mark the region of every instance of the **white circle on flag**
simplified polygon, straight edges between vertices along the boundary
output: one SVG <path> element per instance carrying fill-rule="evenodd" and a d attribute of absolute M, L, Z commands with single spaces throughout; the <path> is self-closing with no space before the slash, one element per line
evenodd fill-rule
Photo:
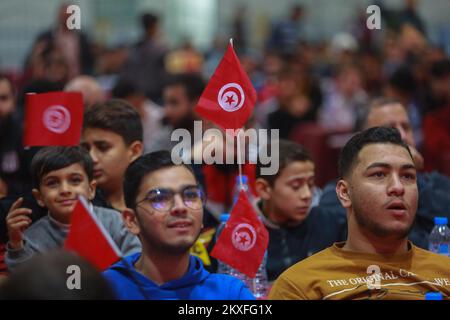
<path fill-rule="evenodd" d="M 50 131 L 56 133 L 61 134 L 67 131 L 70 126 L 71 122 L 71 118 L 70 113 L 64 106 L 60 105 L 54 105 L 49 107 L 44 111 L 43 116 L 43 122 L 45 127 Z"/>
<path fill-rule="evenodd" d="M 245 100 L 245 96 L 242 88 L 239 84 L 235 83 L 228 83 L 221 88 L 218 94 L 217 99 L 219 104 L 221 108 L 228 112 L 233 112 L 238 110 L 242 107 Z"/>
<path fill-rule="evenodd" d="M 233 246 L 237 249 L 241 251 L 247 251 L 253 248 L 256 242 L 257 236 L 256 232 L 253 226 L 249 224 L 245 223 L 241 223 L 234 228 L 232 232 L 232 240 Z"/>

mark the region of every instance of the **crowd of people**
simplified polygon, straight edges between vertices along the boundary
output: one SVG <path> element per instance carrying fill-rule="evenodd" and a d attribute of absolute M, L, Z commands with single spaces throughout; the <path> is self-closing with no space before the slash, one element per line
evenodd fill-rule
<path fill-rule="evenodd" d="M 249 289 L 238 279 L 217 273 L 217 260 L 195 256 L 192 249 L 198 239 L 217 230 L 221 214 L 230 210 L 233 204 L 233 190 L 239 171 L 238 164 L 174 164 L 170 152 L 175 144 L 170 135 L 176 129 L 187 129 L 195 139 L 191 143 L 193 159 L 207 142 L 194 134 L 194 121 L 202 121 L 203 129 L 218 127 L 196 114 L 195 107 L 223 50 L 220 44 L 203 54 L 187 41 L 182 47 L 169 49 L 160 40 L 160 19 L 150 12 L 141 16 L 142 38 L 137 44 L 107 48 L 92 43 L 84 32 L 66 29 L 66 7 L 62 5 L 55 26 L 39 35 L 28 54 L 21 75 L 0 73 L 0 298 L 52 298 L 44 287 L 63 276 L 44 272 L 39 283 L 42 293 L 29 287 L 32 277 L 41 278 L 41 270 L 55 270 L 66 262 L 80 264 L 87 272 L 83 280 L 97 284 L 78 296 L 58 286 L 55 298 L 182 299 L 255 299 Z M 247 177 L 254 208 L 269 232 L 266 267 L 269 280 L 273 285 L 268 299 L 422 299 L 427 292 L 438 290 L 446 299 L 450 298 L 450 258 L 427 251 L 435 216 L 450 217 L 450 59 L 447 52 L 427 39 L 426 26 L 415 10 L 414 1 L 406 1 L 406 9 L 389 13 L 382 39 L 369 32 L 338 33 L 330 42 L 308 42 L 302 34 L 304 7 L 295 6 L 287 19 L 275 24 L 265 46 L 258 55 L 247 49 L 244 34 L 237 32 L 235 49 L 259 97 L 245 128 L 278 129 L 280 140 L 271 142 L 279 149 L 279 171 L 272 175 L 260 174 L 266 164 L 246 162 L 241 169 Z M 80 145 L 69 147 L 52 146 L 23 148 L 22 137 L 26 92 L 64 91 L 81 91 L 84 103 L 84 116 Z M 72 211 L 80 194 L 88 200 L 92 210 L 125 257 L 98 277 L 97 272 L 77 257 L 60 251 L 69 231 Z M 319 133 L 326 138 L 309 150 L 297 132 Z M 375 288 L 368 286 L 367 269 L 371 264 L 379 266 L 381 284 Z M 340 149 L 339 157 L 320 158 L 333 148 Z M 210 237 L 203 244 L 209 253 L 216 242 Z M 329 168 L 336 168 L 336 175 L 318 175 Z"/>

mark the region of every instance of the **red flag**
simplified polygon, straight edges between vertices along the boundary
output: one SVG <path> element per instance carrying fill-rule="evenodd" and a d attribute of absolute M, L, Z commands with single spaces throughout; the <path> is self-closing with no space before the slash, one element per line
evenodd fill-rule
<path fill-rule="evenodd" d="M 269 237 L 268 232 L 251 205 L 245 191 L 241 190 L 237 201 L 233 208 L 229 219 L 218 239 L 216 244 L 212 250 L 211 255 L 248 276 L 254 278 L 257 271 L 262 261 L 268 245 Z"/>
<path fill-rule="evenodd" d="M 235 52 L 231 43 L 230 43 L 224 56 L 215 71 L 200 98 L 195 110 L 199 114 L 215 123 L 225 129 L 241 129 L 252 113 L 257 96 L 255 91 L 246 73 L 243 69 Z"/>
<path fill-rule="evenodd" d="M 89 208 L 89 206 L 84 198 L 80 197 L 74 209 L 71 219 L 71 226 L 67 237 L 64 246 L 66 250 L 74 251 L 91 263 L 100 270 L 104 270 L 120 259 L 122 255 L 116 245 L 102 225 L 97 219 L 94 213 Z"/>
<path fill-rule="evenodd" d="M 79 144 L 81 129 L 83 118 L 83 99 L 81 93 L 77 92 L 50 92 L 39 94 L 27 94 L 26 99 L 25 119 L 24 130 L 24 138 L 23 142 L 24 146 L 37 146 L 60 145 L 66 146 Z"/>

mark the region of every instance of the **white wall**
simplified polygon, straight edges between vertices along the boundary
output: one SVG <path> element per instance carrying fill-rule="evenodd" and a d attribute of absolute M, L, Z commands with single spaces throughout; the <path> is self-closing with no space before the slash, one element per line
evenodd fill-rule
<path fill-rule="evenodd" d="M 269 32 L 271 22 L 287 15 L 289 8 L 294 1 L 290 0 L 64 0 L 0 0 L 0 68 L 19 68 L 24 58 L 37 34 L 50 26 L 54 21 L 57 8 L 62 2 L 80 5 L 82 16 L 82 28 L 98 41 L 108 44 L 114 44 L 120 42 L 133 42 L 140 36 L 140 27 L 138 19 L 141 12 L 148 10 L 161 14 L 164 34 L 169 45 L 177 45 L 185 35 L 191 38 L 196 46 L 202 49 L 208 47 L 215 35 L 220 34 L 227 38 L 230 34 L 230 23 L 237 7 L 244 3 L 247 7 L 247 30 L 249 43 L 258 49 Z M 348 29 L 358 7 L 365 8 L 376 1 L 372 0 L 299 0 L 294 2 L 304 4 L 307 11 L 306 16 L 307 35 L 312 39 L 324 37 L 329 39 L 337 31 Z M 417 0 L 419 11 L 426 23 L 432 40 L 438 37 L 438 29 L 446 25 L 450 33 L 450 23 L 448 17 L 450 10 L 450 0 Z M 402 8 L 403 0 L 384 0 L 387 7 Z"/>

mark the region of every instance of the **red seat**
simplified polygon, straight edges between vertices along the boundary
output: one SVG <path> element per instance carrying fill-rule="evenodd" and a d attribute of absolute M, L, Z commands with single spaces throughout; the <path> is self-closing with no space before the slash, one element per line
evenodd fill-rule
<path fill-rule="evenodd" d="M 302 123 L 293 129 L 290 139 L 300 144 L 306 148 L 315 162 L 316 170 L 316 183 L 319 187 L 323 187 L 325 184 L 338 177 L 338 160 L 340 151 L 343 146 L 351 136 L 351 132 L 329 132 L 316 123 Z"/>

